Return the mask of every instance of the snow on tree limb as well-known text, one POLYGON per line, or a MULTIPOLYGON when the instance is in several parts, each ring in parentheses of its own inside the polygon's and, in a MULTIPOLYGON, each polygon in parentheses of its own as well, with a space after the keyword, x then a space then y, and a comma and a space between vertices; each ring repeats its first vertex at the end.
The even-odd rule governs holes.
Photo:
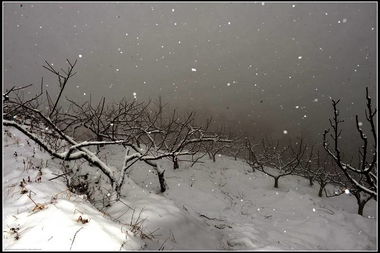
MULTIPOLYGON (((368 139, 367 137, 361 128, 359 123, 358 114, 355 118, 356 122, 356 128, 363 143, 363 145, 359 151, 359 164, 358 168, 342 161, 341 155, 341 151, 339 148, 339 139, 342 131, 338 125, 344 121, 339 120, 339 112, 337 108, 339 101, 332 100, 333 112, 333 120, 329 119, 330 124, 334 132, 330 136, 334 143, 334 150, 330 150, 327 139, 327 135, 330 129, 326 129, 323 134, 323 147, 336 163, 337 165, 351 183, 359 190, 364 192, 377 199, 377 150, 376 152, 377 143, 374 119, 377 110, 372 111, 371 99, 368 95, 368 86, 366 92, 367 107, 366 116, 367 121, 370 123, 373 139, 375 151, 371 154, 372 158, 368 163, 369 156, 368 139)), ((360 195, 358 200, 360 203, 360 195)))

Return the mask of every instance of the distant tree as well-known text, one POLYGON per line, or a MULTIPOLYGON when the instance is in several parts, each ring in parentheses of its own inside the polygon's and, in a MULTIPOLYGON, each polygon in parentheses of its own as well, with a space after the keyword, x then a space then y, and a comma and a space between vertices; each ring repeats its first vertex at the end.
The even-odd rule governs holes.
POLYGON ((310 187, 311 185, 312 187, 314 183, 313 182, 316 176, 316 169, 314 166, 314 146, 311 146, 310 150, 308 151, 308 155, 299 161, 299 168, 297 169, 295 174, 306 178, 307 179, 308 179, 310 187))
MULTIPOLYGON (((326 187, 329 183, 330 184, 337 186, 345 187, 344 177, 334 163, 334 161, 330 159, 326 156, 321 156, 319 149, 317 152, 316 163, 313 164, 315 169, 314 171, 313 169, 314 174, 314 178, 316 182, 317 181, 319 185, 318 196, 321 197, 323 196, 323 192, 325 192, 326 197, 329 197, 329 195, 326 191, 326 187)), ((340 192, 339 195, 341 194, 340 192)))
POLYGON ((278 182, 280 178, 289 175, 294 174, 296 169, 298 166, 302 157, 305 153, 306 145, 303 144, 303 140, 300 138, 300 142, 296 142, 296 147, 294 147, 290 144, 286 146, 280 147, 278 140, 274 146, 273 143, 267 143, 263 138, 262 143, 262 152, 260 155, 253 147, 254 145, 247 139, 246 147, 248 150, 249 158, 246 160, 253 170, 253 171, 258 170, 273 178, 274 180, 274 187, 278 189, 278 182))
MULTIPOLYGON (((233 155, 231 156, 235 158, 234 159, 236 162, 239 157, 245 157, 241 154, 245 151, 245 138, 243 137, 239 137, 235 138, 228 149, 228 154, 233 155)), ((232 136, 232 132, 230 135, 232 136)))

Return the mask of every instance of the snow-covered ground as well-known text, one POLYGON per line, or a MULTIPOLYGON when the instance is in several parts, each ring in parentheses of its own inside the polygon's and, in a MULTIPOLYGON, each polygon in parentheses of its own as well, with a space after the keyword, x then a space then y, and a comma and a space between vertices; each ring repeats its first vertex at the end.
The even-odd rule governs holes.
MULTIPOLYGON (((260 172, 252 172, 249 166, 242 161, 220 155, 214 163, 206 157, 192 167, 187 162, 180 162, 180 169, 174 171, 169 159, 158 162, 166 169, 165 175, 169 189, 164 193, 159 193, 158 179, 153 170, 143 163, 134 164, 122 190, 122 200, 107 207, 101 201, 93 206, 84 196, 70 193, 62 177, 50 181, 48 180, 62 173, 60 161, 52 160, 47 153, 40 151, 38 147, 15 129, 5 128, 8 133, 3 132, 3 250, 37 250, 134 250, 138 249, 165 250, 208 249, 263 250, 377 250, 377 203, 371 200, 364 209, 364 217, 356 214, 357 207, 355 198, 347 194, 334 198, 318 198, 318 185, 310 187, 306 179, 295 176, 290 176, 280 179, 278 189, 273 188, 273 179, 260 172)), ((106 146, 100 155, 111 166, 119 168, 123 160, 124 151, 118 146, 106 146)), ((97 168, 82 164, 82 170, 90 173, 89 180, 96 180, 97 168)), ((71 162, 69 166, 78 166, 78 162, 71 162)))

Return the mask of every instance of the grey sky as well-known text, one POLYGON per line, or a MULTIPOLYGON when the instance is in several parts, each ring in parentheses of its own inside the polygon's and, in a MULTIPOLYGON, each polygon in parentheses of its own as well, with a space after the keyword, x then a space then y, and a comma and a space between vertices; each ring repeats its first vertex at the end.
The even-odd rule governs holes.
POLYGON ((58 67, 64 66, 65 58, 78 58, 78 73, 64 94, 79 100, 104 96, 108 99, 132 98, 135 91, 138 100, 154 99, 159 96, 172 105, 188 110, 203 111, 244 130, 253 132, 259 138, 263 133, 281 137, 285 128, 290 134, 304 133, 313 136, 320 142, 320 134, 328 125, 328 118, 331 114, 331 105, 329 97, 341 98, 342 115, 352 127, 355 112, 363 115, 365 104, 365 86, 369 86, 372 97, 376 97, 376 60, 377 6, 376 2, 324 3, 290 2, 286 3, 212 2, 191 3, 187 2, 97 3, 28 3, 21 4, 17 3, 3 3, 4 88, 30 83, 38 84, 42 75, 52 93, 56 86, 55 81, 46 70, 41 67, 44 58, 58 67))

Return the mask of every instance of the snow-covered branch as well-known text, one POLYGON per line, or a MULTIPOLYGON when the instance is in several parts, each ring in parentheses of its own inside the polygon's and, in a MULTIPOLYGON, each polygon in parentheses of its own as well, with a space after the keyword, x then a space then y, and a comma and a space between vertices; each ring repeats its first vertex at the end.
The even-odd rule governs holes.
MULTIPOLYGON (((356 128, 363 143, 359 152, 359 166, 356 168, 348 163, 342 161, 341 152, 339 142, 341 131, 339 126, 343 121, 339 119, 339 112, 337 108, 339 101, 332 100, 333 112, 333 120, 329 119, 333 132, 330 136, 334 143, 334 150, 329 149, 329 144, 327 140, 327 134, 329 133, 329 129, 325 129, 323 136, 323 146, 326 151, 333 159, 342 172, 358 191, 362 191, 377 199, 377 177, 373 177, 377 174, 377 155, 376 151, 371 154, 373 158, 369 159, 368 137, 361 128, 362 123, 360 123, 357 114, 355 118, 356 122, 356 128)), ((377 144, 376 134, 374 122, 374 117, 377 109, 373 111, 371 103, 371 99, 368 95, 368 88, 366 88, 367 109, 366 114, 366 118, 370 125, 373 138, 374 148, 376 150, 377 144)))

